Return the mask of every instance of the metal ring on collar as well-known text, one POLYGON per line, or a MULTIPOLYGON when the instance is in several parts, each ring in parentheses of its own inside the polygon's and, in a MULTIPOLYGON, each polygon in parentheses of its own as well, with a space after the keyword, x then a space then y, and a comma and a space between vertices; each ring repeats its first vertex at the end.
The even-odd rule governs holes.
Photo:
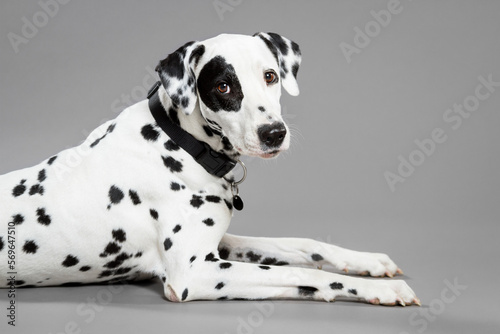
POLYGON ((233 186, 237 186, 244 182, 247 176, 247 170, 245 165, 242 161, 238 159, 237 162, 238 163, 240 164, 243 169, 244 174, 243 174, 242 178, 238 181, 233 182, 231 185, 233 186))

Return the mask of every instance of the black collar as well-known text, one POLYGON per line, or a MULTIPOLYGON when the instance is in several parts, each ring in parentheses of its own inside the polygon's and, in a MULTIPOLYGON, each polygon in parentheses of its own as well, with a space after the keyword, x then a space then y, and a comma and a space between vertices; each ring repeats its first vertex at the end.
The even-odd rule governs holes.
POLYGON ((235 166, 236 162, 232 160, 224 154, 214 151, 207 143, 198 140, 179 126, 173 123, 168 116, 160 101, 158 90, 161 84, 158 80, 148 92, 149 108, 157 124, 173 141, 187 152, 209 173, 218 177, 222 177, 232 170, 235 166))

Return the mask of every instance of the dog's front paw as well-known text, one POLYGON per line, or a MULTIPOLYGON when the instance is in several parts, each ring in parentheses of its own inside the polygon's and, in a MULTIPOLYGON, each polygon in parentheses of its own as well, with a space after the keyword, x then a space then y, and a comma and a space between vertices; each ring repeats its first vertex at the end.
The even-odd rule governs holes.
POLYGON ((341 255, 342 260, 332 264, 340 270, 342 270, 348 273, 353 273, 365 276, 382 277, 386 276, 391 278, 397 274, 403 274, 402 270, 390 259, 388 255, 381 253, 358 252, 345 250, 344 254, 341 255))
POLYGON ((390 306, 399 305, 405 306, 414 304, 419 306, 422 304, 413 291, 404 280, 399 280, 375 280, 377 281, 371 280, 366 282, 366 286, 362 288, 358 292, 358 297, 363 299, 369 303, 373 304, 388 305, 390 306))

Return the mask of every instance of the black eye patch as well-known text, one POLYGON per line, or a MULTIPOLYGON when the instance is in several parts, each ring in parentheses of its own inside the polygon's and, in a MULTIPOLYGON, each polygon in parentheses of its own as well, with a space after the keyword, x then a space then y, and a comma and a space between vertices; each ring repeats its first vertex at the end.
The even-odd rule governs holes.
POLYGON ((241 86, 233 66, 227 63, 223 56, 216 56, 203 66, 198 77, 197 84, 200 96, 201 99, 206 106, 215 112, 222 110, 230 112, 236 112, 240 110, 242 101, 244 97, 241 86), (226 94, 220 94, 217 90, 217 85, 222 82, 228 84, 230 88, 230 92, 226 94))

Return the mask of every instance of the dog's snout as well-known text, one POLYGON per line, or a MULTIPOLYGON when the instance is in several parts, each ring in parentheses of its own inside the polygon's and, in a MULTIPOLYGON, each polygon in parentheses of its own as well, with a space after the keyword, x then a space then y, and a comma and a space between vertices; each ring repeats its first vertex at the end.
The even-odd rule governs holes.
POLYGON ((274 123, 261 126, 258 129, 258 135, 261 143, 271 148, 279 147, 283 142, 285 138, 287 131, 284 123, 280 122, 274 122, 274 123))

